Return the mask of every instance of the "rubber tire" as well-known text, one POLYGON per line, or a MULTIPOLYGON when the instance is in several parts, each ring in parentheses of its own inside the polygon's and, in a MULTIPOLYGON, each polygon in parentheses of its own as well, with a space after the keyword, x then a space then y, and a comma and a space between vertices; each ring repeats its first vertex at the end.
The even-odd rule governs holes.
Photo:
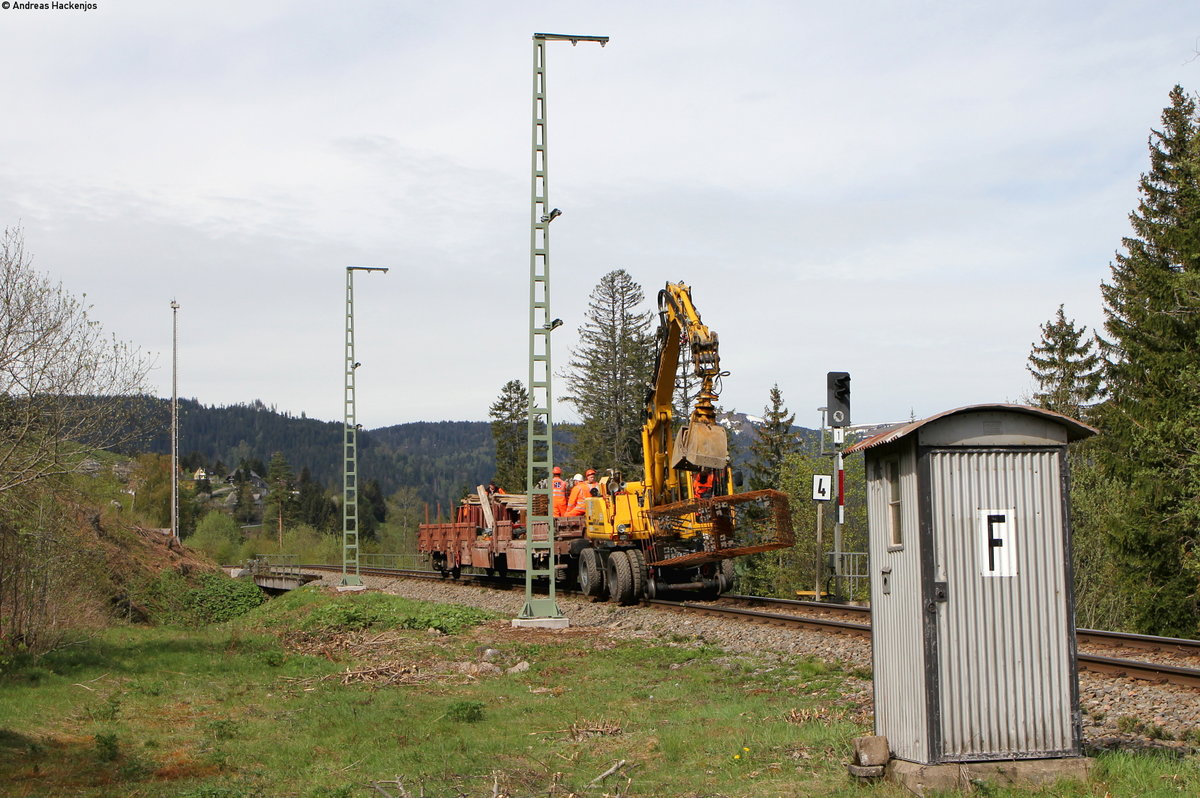
POLYGON ((579 555, 578 574, 578 583, 580 592, 593 601, 598 601, 603 595, 604 590, 603 579, 598 555, 595 549, 588 548, 581 551, 579 555))
POLYGON ((720 571, 725 578, 727 587, 724 589, 729 592, 732 592, 736 586, 736 572, 733 560, 729 559, 721 560, 720 571))
POLYGON ((626 552, 630 562, 633 586, 632 597, 635 603, 646 597, 646 587, 648 579, 648 571, 645 554, 640 550, 634 549, 626 552))
POLYGON ((633 602, 633 574, 629 558, 624 551, 614 551, 609 556, 607 568, 610 601, 623 606, 633 602))

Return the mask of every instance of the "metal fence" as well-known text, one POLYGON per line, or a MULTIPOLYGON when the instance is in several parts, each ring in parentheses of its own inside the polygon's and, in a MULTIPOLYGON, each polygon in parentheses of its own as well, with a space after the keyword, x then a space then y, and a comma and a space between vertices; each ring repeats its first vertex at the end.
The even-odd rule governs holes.
POLYGON ((869 560, 867 552, 826 552, 829 592, 843 599, 850 600, 869 600, 869 560))
POLYGON ((254 575, 292 576, 297 577, 301 574, 299 556, 294 554, 274 554, 260 555, 248 560, 245 567, 254 575))

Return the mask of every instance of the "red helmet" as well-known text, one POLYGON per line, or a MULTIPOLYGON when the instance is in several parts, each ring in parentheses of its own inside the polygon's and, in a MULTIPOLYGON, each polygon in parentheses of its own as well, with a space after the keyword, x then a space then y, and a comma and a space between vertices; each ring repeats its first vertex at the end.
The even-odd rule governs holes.
POLYGON ((593 469, 589 469, 585 472, 585 476, 591 476, 596 474, 596 471, 593 469))
POLYGON ((561 467, 555 466, 553 469, 552 473, 555 475, 561 475, 562 473, 561 467))

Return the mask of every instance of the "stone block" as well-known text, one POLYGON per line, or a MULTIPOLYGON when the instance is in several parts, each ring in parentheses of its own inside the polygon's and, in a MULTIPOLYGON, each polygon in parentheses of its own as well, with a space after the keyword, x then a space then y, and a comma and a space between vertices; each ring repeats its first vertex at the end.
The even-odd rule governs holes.
POLYGON ((991 786, 1006 787, 1011 786, 1025 788, 1050 786, 1061 780, 1072 780, 1087 781, 1095 760, 1080 757, 1033 760, 964 763, 960 765, 962 783, 968 785, 987 784, 991 786))
POLYGON ((850 763, 847 766, 849 774, 853 777, 860 779, 876 779, 882 777, 886 771, 884 765, 872 766, 863 766, 850 763))
POLYGON ((517 628, 531 628, 562 629, 570 627, 569 619, 564 617, 558 618, 514 618, 511 622, 511 626, 517 628))
POLYGON ((888 781, 894 782, 918 796, 924 796, 937 792, 950 792, 959 789, 959 768, 957 764, 941 765, 920 764, 898 759, 891 759, 885 769, 885 775, 888 781))
POLYGON ((1087 781, 1094 763, 1088 758, 1069 757, 1064 758, 1029 760, 1012 760, 960 763, 923 764, 894 759, 890 760, 885 770, 887 780, 902 786, 919 797, 940 792, 962 791, 968 792, 985 785, 994 787, 1039 788, 1064 780, 1087 781))
POLYGON ((854 738, 855 760, 857 765, 870 767, 886 765, 890 757, 888 741, 886 736, 866 736, 854 738))

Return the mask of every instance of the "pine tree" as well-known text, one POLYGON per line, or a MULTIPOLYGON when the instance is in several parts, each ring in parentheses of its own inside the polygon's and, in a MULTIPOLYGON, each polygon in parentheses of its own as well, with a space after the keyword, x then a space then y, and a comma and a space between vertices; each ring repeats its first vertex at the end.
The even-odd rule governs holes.
POLYGON ((499 397, 490 407, 489 412, 496 453, 495 480, 500 487, 510 492, 522 492, 526 489, 527 429, 529 395, 521 380, 510 380, 502 387, 499 397))
POLYGON ((371 540, 377 539, 379 528, 387 519, 387 508, 380 484, 378 480, 372 479, 364 482, 357 492, 357 507, 358 529, 361 538, 371 540))
POLYGON ((1108 338, 1104 340, 1106 401, 1097 408, 1096 420, 1103 432, 1097 455, 1105 472, 1126 494, 1106 519, 1111 554, 1129 602, 1132 624, 1139 632, 1190 637, 1198 631, 1197 579, 1180 566, 1197 544, 1200 525, 1200 363, 1196 355, 1200 339, 1200 178, 1198 121, 1195 102, 1176 85, 1162 117, 1162 130, 1151 131, 1149 172, 1141 177, 1139 205, 1130 217, 1134 235, 1125 238, 1112 266, 1112 282, 1101 284, 1108 338))
POLYGON ((781 389, 776 383, 770 390, 768 406, 764 408, 763 423, 754 427, 755 437, 750 446, 749 483, 752 490, 777 489, 781 483, 783 461, 787 456, 799 450, 799 441, 797 435, 791 431, 796 416, 784 406, 781 389))
POLYGON ((642 467, 641 440, 646 386, 650 382, 655 342, 650 331, 652 313, 637 310, 644 301, 643 289, 622 268, 605 274, 591 295, 585 323, 579 330, 580 343, 573 351, 567 378, 570 394, 567 398, 578 410, 580 423, 572 449, 572 460, 581 467, 614 468, 627 474, 639 472, 642 467))
POLYGON ((309 468, 305 466, 301 471, 297 484, 297 513, 299 521, 323 532, 331 532, 340 531, 340 514, 338 506, 319 483, 313 480, 309 468))
POLYGON ((289 463, 281 452, 273 452, 267 470, 268 495, 265 500, 264 519, 270 518, 276 527, 279 544, 282 548, 284 527, 293 520, 296 504, 296 498, 293 493, 295 482, 293 472, 289 463))
POLYGON ((1038 406, 1076 418, 1084 417, 1087 408, 1099 394, 1101 381, 1100 356, 1093 349, 1093 339, 1084 337, 1086 329, 1076 327, 1073 321, 1065 318, 1064 306, 1060 304, 1054 319, 1040 326, 1043 338, 1032 347, 1027 368, 1037 381, 1038 387, 1032 401, 1038 406))

